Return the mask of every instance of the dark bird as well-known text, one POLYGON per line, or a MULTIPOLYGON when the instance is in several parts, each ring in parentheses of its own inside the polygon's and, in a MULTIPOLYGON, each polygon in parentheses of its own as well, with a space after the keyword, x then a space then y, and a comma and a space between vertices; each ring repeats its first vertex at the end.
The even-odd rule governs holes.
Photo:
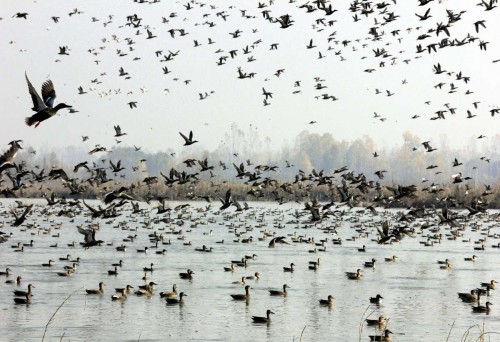
POLYGON ((125 187, 121 187, 120 189, 112 191, 108 193, 104 196, 104 202, 105 204, 109 204, 116 199, 135 200, 133 197, 125 193, 128 189, 125 187))
POLYGON ((121 129, 119 125, 115 126, 114 127, 115 133, 114 137, 120 137, 128 134, 126 133, 122 133, 121 129))
POLYGON ((252 316, 252 319, 254 323, 270 323, 271 320, 270 315, 275 313, 268 309, 266 312, 266 317, 256 316, 252 316))
POLYGON ((19 217, 17 213, 13 208, 10 209, 15 218, 15 220, 12 224, 12 226, 16 227, 21 225, 25 220, 27 215, 28 215, 31 210, 33 206, 33 204, 27 206, 24 211, 19 217))
POLYGON ((188 146, 193 144, 199 141, 195 140, 193 142, 193 135, 192 131, 190 131, 189 136, 189 138, 184 135, 183 133, 179 132, 179 133, 181 136, 185 141, 184 146, 188 146))
POLYGON ((18 151, 23 148, 18 143, 23 141, 21 140, 14 140, 9 143, 10 147, 11 146, 4 154, 0 156, 0 175, 4 170, 15 167, 13 161, 13 160, 16 156, 18 152, 18 151))
POLYGON ((28 84, 29 92, 32 98, 33 103, 34 107, 31 109, 37 113, 25 119, 25 123, 29 126, 35 125, 35 128, 43 121, 48 119, 55 115, 60 109, 65 108, 71 108, 72 106, 67 105, 63 103, 60 103, 54 107, 53 106, 56 95, 52 81, 50 79, 42 84, 42 99, 38 94, 33 86, 25 73, 26 80, 28 84))
POLYGON ((228 208, 232 205, 231 193, 231 189, 228 189, 225 195, 225 198, 219 198, 222 204, 222 206, 218 209, 222 211, 228 208))
POLYGON ((83 246, 86 249, 90 248, 90 247, 98 245, 104 242, 105 241, 100 240, 96 240, 95 237, 96 230, 94 229, 84 229, 80 227, 78 227, 78 231, 85 236, 83 246))

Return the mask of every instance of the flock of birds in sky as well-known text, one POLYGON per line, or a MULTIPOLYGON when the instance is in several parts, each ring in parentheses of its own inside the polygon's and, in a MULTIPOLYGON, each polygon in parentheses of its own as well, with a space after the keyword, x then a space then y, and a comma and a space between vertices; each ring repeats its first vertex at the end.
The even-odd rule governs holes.
MULTIPOLYGON (((346 37, 337 26, 338 7, 343 4, 320 0, 303 2, 290 0, 288 4, 304 13, 300 17, 278 12, 284 5, 271 1, 241 4, 245 9, 232 6, 225 8, 198 1, 185 1, 182 6, 162 17, 160 22, 146 22, 137 12, 122 19, 110 14, 107 19, 91 18, 95 24, 107 26, 117 20, 123 20, 123 26, 129 29, 127 37, 112 36, 112 41, 120 46, 115 52, 119 61, 140 61, 139 51, 133 48, 137 40, 192 40, 192 49, 205 49, 204 53, 216 68, 234 68, 234 79, 230 82, 242 82, 252 79, 260 81, 262 107, 271 106, 279 94, 273 88, 271 79, 281 79, 290 71, 280 68, 271 75, 262 75, 254 70, 254 64, 266 62, 261 52, 273 53, 285 44, 280 42, 270 42, 265 33, 250 44, 242 43, 258 31, 247 26, 258 20, 266 22, 270 30, 289 30, 300 20, 313 20, 312 29, 315 35, 302 45, 310 56, 315 55, 318 60, 331 59, 334 64, 356 57, 372 66, 362 70, 369 75, 401 63, 409 64, 426 55, 439 55, 440 50, 472 46, 487 52, 490 44, 481 38, 481 33, 488 29, 488 22, 499 19, 497 0, 483 0, 475 4, 484 10, 484 18, 470 18, 466 10, 438 13, 433 7, 437 0, 412 0, 417 6, 418 27, 396 28, 390 23, 404 21, 395 9, 396 1, 351 1, 347 7, 354 22, 372 22, 369 32, 361 38, 346 37), (237 16, 245 25, 227 32, 224 41, 235 41, 230 49, 217 46, 218 36, 210 36, 210 30, 237 16), (182 20, 195 11, 203 13, 203 21, 194 25, 203 27, 207 37, 191 34, 189 26, 192 22, 182 20), (415 38, 415 51, 398 51, 398 42, 415 38), (213 51, 206 49, 215 43, 213 51)), ((349 216, 352 208, 362 205, 368 214, 387 216, 376 207, 405 206, 407 200, 416 198, 419 190, 439 195, 441 190, 436 184, 420 190, 414 185, 386 186, 379 184, 390 170, 375 170, 372 177, 340 165, 331 175, 322 170, 298 171, 292 180, 281 182, 272 177, 282 167, 294 167, 291 160, 282 165, 255 165, 249 160, 233 163, 235 183, 245 183, 248 188, 248 196, 257 199, 264 197, 264 193, 271 193, 280 205, 286 202, 284 194, 291 195, 304 202, 304 209, 295 213, 297 220, 305 218, 309 225, 322 224, 349 216), (330 202, 321 204, 308 195, 316 187, 327 187, 332 194, 330 202)), ((127 166, 112 160, 112 152, 108 154, 109 167, 83 161, 70 170, 55 167, 47 173, 29 168, 15 157, 23 146, 23 139, 10 141, 10 146, 0 157, 0 186, 5 197, 18 197, 26 187, 45 184, 48 192, 51 182, 61 182, 73 199, 59 198, 53 193, 45 196, 48 208, 57 208, 60 216, 86 215, 94 219, 111 219, 119 216, 129 202, 132 214, 141 214, 137 201, 157 200, 158 215, 166 215, 162 221, 171 225, 170 209, 164 198, 136 198, 137 186, 108 176, 112 173, 117 177, 127 166), (81 199, 88 186, 100 189, 104 206, 95 207, 81 199), (6 177, 10 179, 12 186, 7 186, 6 177)), ((488 199, 495 195, 490 185, 485 185, 484 190, 464 204, 451 194, 437 201, 443 210, 412 208, 395 218, 398 224, 392 225, 385 219, 377 229, 377 244, 388 244, 416 234, 414 222, 422 229, 438 229, 443 226, 460 233, 468 221, 478 216, 499 219, 487 213, 488 199), (466 212, 452 212, 451 207, 463 208, 466 212)), ((230 185, 224 191, 216 181, 216 170, 227 170, 226 162, 191 159, 185 160, 186 170, 173 169, 159 175, 147 175, 138 186, 150 187, 161 181, 168 187, 181 186, 191 187, 190 199, 203 199, 210 203, 205 210, 224 215, 234 207, 234 213, 243 215, 254 210, 247 203, 233 195, 230 185), (212 182, 213 187, 206 193, 197 193, 196 186, 201 181, 212 182), (212 200, 218 196, 221 206, 213 209, 212 200)), ((473 77, 460 70, 452 70, 436 61, 431 70, 438 80, 434 87, 445 98, 471 98, 468 108, 457 108, 449 103, 436 107, 428 120, 445 120, 458 113, 468 120, 483 115, 495 118, 500 114, 500 108, 473 98, 475 91, 470 85, 473 77)), ((74 90, 58 81, 48 80, 42 83, 40 94, 25 73, 33 114, 25 119, 26 125, 36 128, 40 125, 54 126, 54 134, 58 130, 56 120, 71 121, 71 117, 52 119, 62 110, 67 109, 77 114, 78 101, 56 103, 55 82, 63 100, 74 90)), ((192 51, 169 51, 160 44, 154 55, 160 72, 172 81, 189 87, 193 80, 180 78, 172 63, 192 51)), ((76 87, 78 96, 87 96, 96 91, 103 98, 121 93, 121 89, 104 90, 107 73, 115 73, 124 80, 134 79, 134 74, 121 65, 116 71, 103 70, 100 77, 91 80, 91 86, 83 85, 76 87)), ((480 305, 480 299, 494 289, 496 282, 492 281, 459 296, 464 301, 476 304, 472 311, 489 312, 491 303, 480 305)), ((342 101, 329 86, 324 76, 310 80, 315 99, 335 102, 342 101)), ((13 220, 6 226, 23 227, 36 207, 19 202, 20 214, 14 207, 10 210, 13 220)), ((88 249, 104 245, 96 236, 100 224, 93 224, 86 228, 77 228, 84 237, 81 247, 88 249)), ((459 157, 449 162, 458 173, 451 175, 451 185, 469 181, 459 157)), ((372 340, 389 341, 391 330, 385 329, 386 319, 382 316, 376 320, 367 320, 367 324, 379 326, 383 334, 371 336, 372 340)), ((179 145, 186 149, 199 142, 195 131, 179 131, 179 145)), ((178 296, 175 284, 173 291, 159 293, 170 304, 181 304, 187 295, 181 291, 178 296)), ((101 46, 88 49, 98 67, 100 54, 108 53, 110 41, 103 37, 101 46)), ((67 15, 57 14, 50 19, 55 26, 86 12, 76 8, 67 15)), ((19 304, 31 303, 31 283, 26 291, 15 291, 14 301, 19 304)), ((304 92, 306 80, 295 80, 289 85, 291 95, 298 96, 304 92)), ((267 232, 270 247, 289 243, 286 237, 267 232)), ((57 59, 72 58, 76 47, 60 45, 57 59)), ((220 95, 213 88, 198 92, 197 100, 206 101, 220 95)), ((130 100, 122 105, 131 110, 140 107, 143 100, 131 99, 138 94, 130 89, 130 100)), ((157 6, 167 13, 169 5, 159 1, 134 0, 135 3, 157 6)), ((112 300, 123 301, 132 289, 125 287, 112 296, 112 300)), ((377 88, 373 92, 379 96, 393 97, 398 90, 377 88)), ((153 296, 153 282, 136 291, 137 295, 153 296)), ((127 139, 127 133, 118 124, 114 126, 114 138, 127 139)), ((245 293, 232 295, 233 300, 248 300, 251 286, 246 284, 245 293)), ((253 316, 253 322, 269 323, 272 311, 268 309, 265 317, 253 316)), ((236 265, 245 266, 250 257, 234 262, 225 271, 234 272, 236 265)), ((363 273, 359 270, 345 273, 348 279, 360 280, 363 273)), ((20 12, 13 15, 14 20, 30 20, 30 12, 20 12)), ((271 296, 286 296, 288 285, 284 284, 282 290, 270 290, 271 296)), ((420 148, 429 153, 435 151, 432 141, 425 141, 420 148)), ((108 152, 107 147, 97 144, 89 155, 108 152)), ((102 281, 98 289, 86 291, 88 295, 105 293, 102 281)), ((318 301, 320 305, 333 306, 333 296, 318 301)), ((189 269, 178 276, 183 279, 192 279, 194 272, 189 269)), ((174 210, 186 214, 192 210, 187 205, 174 210)), ((388 119, 375 112, 373 118, 382 122, 388 119)), ((9 241, 9 234, 1 233, 0 242, 9 241)), ((165 243, 156 232, 151 241, 165 243)), ((70 267, 59 275, 70 276, 74 270, 70 267)), ((319 260, 308 265, 312 270, 319 267, 319 260)), ((375 260, 365 262, 364 267, 374 267, 375 260)), ((201 252, 212 252, 212 247, 202 246, 201 252)), ((452 268, 447 259, 441 267, 452 268)), ((293 272, 294 263, 283 272, 293 272)), ((371 300, 376 302, 383 298, 379 295, 371 300)), ((435 169, 437 165, 428 165, 427 170, 435 169)), ((152 264, 143 271, 152 272, 152 264)), ((109 273, 117 272, 120 263, 109 273)), ((166 95, 174 89, 164 88, 166 95)), ((148 90, 141 87, 141 93, 146 94, 148 90)), ((324 248, 324 240, 316 248, 324 248)), ((401 88, 409 82, 403 79, 401 88)), ((51 261, 43 267, 53 267, 51 261)), ((10 275, 8 269, 1 275, 10 275)), ((429 107, 436 105, 429 100, 429 107)), ((485 156, 483 162, 491 162, 485 156)), ((314 119, 309 124, 318 124, 314 119)), ((89 136, 82 136, 84 142, 89 136)))

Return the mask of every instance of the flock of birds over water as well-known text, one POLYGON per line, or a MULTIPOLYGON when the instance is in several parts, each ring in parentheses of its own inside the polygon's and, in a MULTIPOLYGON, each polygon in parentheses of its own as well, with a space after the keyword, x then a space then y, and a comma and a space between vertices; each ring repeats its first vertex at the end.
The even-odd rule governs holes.
MULTIPOLYGON (((406 207, 406 200, 417 198, 419 190, 415 185, 383 186, 379 182, 389 170, 375 170, 372 178, 341 165, 330 174, 322 170, 298 171, 294 179, 287 182, 277 181, 272 175, 282 167, 293 167, 293 161, 284 161, 283 165, 255 165, 249 160, 227 167, 223 160, 214 165, 210 160, 186 159, 186 170, 174 169, 144 178, 140 185, 127 185, 123 179, 111 179, 108 174, 119 175, 125 168, 106 147, 98 143, 89 155, 107 153, 108 167, 82 160, 71 171, 55 167, 46 174, 44 170, 29 169, 17 156, 24 143, 22 139, 12 140, 0 159, 0 186, 3 197, 16 198, 27 187, 45 186, 48 193, 54 181, 67 189, 70 198, 58 197, 54 192, 44 195, 46 205, 28 204, 22 199, 16 200, 16 206, 2 212, 4 220, 0 234, 0 250, 27 253, 36 248, 39 234, 50 234, 37 222, 49 216, 55 229, 59 229, 57 218, 63 216, 73 221, 77 217, 84 217, 86 224, 75 227, 82 236, 81 243, 70 242, 64 249, 73 248, 81 257, 75 258, 59 254, 65 231, 55 234, 54 257, 39 266, 61 277, 72 277, 85 263, 85 253, 98 253, 101 248, 114 249, 119 260, 121 252, 169 256, 169 245, 177 243, 200 253, 217 253, 217 244, 241 244, 242 258, 231 261, 220 272, 236 272, 258 262, 258 256, 251 252, 255 244, 266 244, 278 253, 282 245, 293 245, 326 255, 344 242, 338 236, 339 222, 353 220, 362 213, 371 217, 374 221, 367 227, 353 225, 353 232, 360 241, 359 252, 364 253, 370 244, 393 245, 410 238, 425 237, 422 245, 429 246, 442 241, 462 239, 469 231, 481 231, 484 237, 475 242, 464 262, 477 262, 483 250, 500 247, 500 243, 487 244, 487 240, 500 238, 493 230, 498 227, 500 215, 488 210, 488 199, 496 195, 489 184, 466 204, 449 195, 438 200, 439 208, 409 208, 396 214, 384 210, 387 205, 406 207), (234 223, 228 224, 228 232, 234 235, 234 241, 212 241, 208 233, 206 245, 194 247, 189 241, 190 232, 204 225, 216 225, 222 222, 254 219, 258 224, 265 216, 280 217, 281 209, 263 211, 234 196, 228 183, 223 191, 214 173, 218 170, 234 169, 234 182, 248 185, 248 195, 258 199, 271 192, 279 205, 287 203, 283 194, 293 195, 304 203, 302 210, 283 209, 294 218, 286 223, 328 234, 326 238, 316 239, 308 234, 280 235, 278 221, 271 227, 264 224, 253 227, 234 223), (161 181, 168 187, 190 186, 190 199, 207 201, 207 207, 195 207, 187 203, 171 209, 165 197, 137 198, 135 186, 150 187, 161 181), (118 223, 123 230, 135 232, 119 244, 99 239, 99 231, 118 223), (331 202, 321 203, 308 195, 316 187, 327 187, 332 193, 331 202), (82 198, 88 186, 100 189, 102 204, 96 206, 82 198), (212 180, 212 187, 208 193, 197 193, 196 184, 205 179, 212 180), (148 234, 151 245, 138 248, 134 243, 137 234, 148 234), (143 219, 144 225, 132 228, 126 222, 143 219), (152 206, 146 209, 138 202, 146 202, 152 206), (30 233, 32 241, 21 240, 30 233), (213 204, 218 197, 220 205, 213 204)), ((203 21, 194 25, 206 27, 205 33, 236 15, 243 21, 265 21, 271 29, 286 30, 296 25, 294 20, 312 18, 313 37, 303 46, 319 59, 329 58, 339 63, 353 57, 369 60, 374 66, 363 71, 371 74, 399 63, 412 63, 423 55, 438 55, 440 49, 456 49, 474 45, 486 52, 489 43, 480 37, 489 20, 497 20, 497 0, 483 0, 475 4, 484 10, 484 18, 469 18, 466 10, 437 13, 433 7, 437 0, 418 0, 415 14, 422 26, 387 29, 401 20, 395 8, 396 1, 352 1, 348 6, 353 22, 374 22, 366 36, 358 39, 343 37, 336 18, 339 4, 322 0, 302 2, 290 0, 288 5, 303 12, 301 18, 275 12, 275 0, 245 4, 248 9, 218 6, 197 1, 186 1, 156 23, 146 23, 137 12, 127 16, 122 27, 134 32, 126 39, 113 34, 112 41, 123 46, 115 52, 120 60, 140 61, 139 52, 134 49, 135 40, 143 39, 154 40, 163 35, 173 40, 194 39, 192 49, 203 49, 215 43, 214 62, 220 68, 235 67, 235 82, 253 78, 262 81, 262 106, 269 106, 277 96, 266 83, 289 72, 281 68, 268 78, 251 71, 258 50, 280 50, 280 43, 257 39, 251 44, 228 50, 217 47, 217 37, 207 37, 207 41, 190 36, 189 21, 183 20, 193 12, 203 13, 203 21), (416 52, 397 51, 397 42, 415 37, 416 52), (470 28, 464 36, 457 36, 454 31, 457 26, 470 28), (432 21, 437 16, 445 15, 443 22, 432 21)), ((128 296, 162 297, 168 305, 190 305, 181 284, 174 284, 171 291, 156 292, 155 281, 148 281, 155 267, 153 262, 143 268, 145 284, 138 286, 124 285, 109 291, 102 280, 96 289, 85 289, 86 296, 109 296, 110 301, 126 301, 128 296)), ((56 103, 55 85, 50 79, 42 83, 40 95, 26 73, 25 77, 34 114, 24 119, 27 126, 54 125, 56 120, 71 120, 71 117, 53 119, 64 108, 77 113, 76 104, 56 103)), ((449 96, 471 96, 475 93, 469 86, 472 77, 459 70, 448 70, 437 61, 432 72, 441 78, 434 88, 449 96)), ((28 286, 18 274, 23 265, 6 265, 0 275, 16 288, 13 292, 13 303, 19 305, 36 305, 36 279, 30 279, 28 286)), ((471 312, 490 314, 496 280, 485 279, 463 293, 458 293, 458 299, 471 304, 471 312)), ((449 103, 437 108, 430 120, 445 120, 462 110, 469 120, 479 115, 497 116, 500 109, 490 103, 487 111, 478 100, 470 100, 470 108, 458 109, 449 103)), ((232 301, 250 301, 252 287, 258 286, 259 271, 245 275, 237 283, 243 291, 227 295, 232 301)), ((102 90, 108 71, 103 70, 100 77, 91 81, 92 87, 78 86, 78 97, 97 91, 102 98, 120 94, 122 89, 102 90)), ((165 78, 175 72, 168 65, 187 51, 166 51, 160 47, 154 52, 165 78)), ((378 328, 369 338, 374 341, 390 341, 392 332, 387 326, 388 319, 382 315, 377 319, 367 319, 365 324, 378 328)), ((325 79, 316 76, 313 86, 317 100, 342 101, 329 91, 325 79)), ((371 258, 355 269, 344 272, 347 280, 363 281, 363 268, 373 269, 377 260, 371 258)), ((194 131, 179 132, 179 145, 186 149, 198 142, 194 131)), ((75 16, 86 15, 83 10, 76 8, 65 16, 57 14, 48 19, 58 26, 75 16)), ((236 29, 226 33, 235 43, 250 34, 257 35, 257 29, 236 29)), ((99 65, 99 54, 105 54, 109 40, 103 37, 102 46, 87 50, 95 57, 94 64, 99 65)), ((270 310, 252 317, 253 322, 269 324, 274 311, 270 310)), ((186 271, 178 274, 179 281, 196 279, 198 272, 187 265, 186 271)), ((118 261, 109 264, 108 275, 118 278, 124 262, 118 261)), ((290 285, 284 284, 278 289, 269 289, 269 296, 287 297, 290 285)), ((304 267, 315 272, 324 271, 324 264, 317 257, 304 267)), ((60 46, 57 61, 71 57, 74 49, 68 46, 60 46)), ((109 14, 106 20, 93 17, 92 22, 106 27, 119 18, 109 14)), ((319 306, 335 307, 334 295, 316 299, 319 306)), ((466 182, 469 178, 458 171, 451 177, 450 185, 466 182)), ((303 81, 297 80, 291 84, 293 95, 302 95, 303 81)), ((199 101, 218 96, 216 91, 208 89, 199 93, 199 101)), ((128 139, 118 123, 114 128, 114 139, 128 139)), ((10 20, 30 20, 30 12, 17 12, 10 20)), ((454 267, 451 260, 438 260, 439 269, 449 270, 454 267)), ((124 67, 120 67, 117 75, 125 80, 134 78, 124 67)), ((394 89, 375 89, 375 93, 390 97, 396 94, 394 89)), ((137 4, 164 6, 160 1, 134 0, 137 4)), ((190 86, 192 80, 172 77, 172 82, 190 86)), ((294 272, 296 265, 292 262, 276 272, 294 272)), ((124 105, 132 110, 140 106, 140 101, 130 100, 124 105)), ((430 140, 421 145, 428 154, 435 151, 430 140)), ((373 304, 380 304, 383 296, 379 294, 366 300, 373 304)), ((384 262, 397 262, 397 255, 388 255, 384 262)), ((456 157, 451 163, 458 170, 463 165, 456 157)), ((71 90, 59 85, 58 91, 67 95, 71 90)), ((383 122, 387 118, 375 113, 374 118, 383 122)), ((427 191, 439 194, 437 187, 429 187, 427 191)), ((131 89, 127 95, 136 96, 131 89)))

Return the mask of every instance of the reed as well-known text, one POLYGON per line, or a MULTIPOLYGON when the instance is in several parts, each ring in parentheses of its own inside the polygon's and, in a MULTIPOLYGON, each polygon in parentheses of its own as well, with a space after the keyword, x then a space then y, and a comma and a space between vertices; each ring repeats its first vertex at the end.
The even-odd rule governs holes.
POLYGON ((70 293, 70 294, 58 307, 52 315, 45 327, 44 332, 42 338, 42 342, 43 342, 47 331, 48 327, 54 318, 57 313, 62 307, 66 302, 68 300, 77 292, 83 289, 85 287, 81 287, 70 293))

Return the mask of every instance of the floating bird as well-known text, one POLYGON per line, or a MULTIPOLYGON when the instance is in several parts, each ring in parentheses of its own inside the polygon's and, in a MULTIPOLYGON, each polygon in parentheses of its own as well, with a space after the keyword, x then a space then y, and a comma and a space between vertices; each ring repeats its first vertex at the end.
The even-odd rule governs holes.
POLYGON ((252 319, 254 323, 270 323, 271 320, 270 315, 275 313, 268 309, 266 312, 266 317, 256 316, 252 316, 252 319))
POLYGON ((87 294, 103 294, 104 292, 104 285, 106 285, 102 282, 99 283, 99 288, 97 289, 87 289, 85 290, 87 294))

